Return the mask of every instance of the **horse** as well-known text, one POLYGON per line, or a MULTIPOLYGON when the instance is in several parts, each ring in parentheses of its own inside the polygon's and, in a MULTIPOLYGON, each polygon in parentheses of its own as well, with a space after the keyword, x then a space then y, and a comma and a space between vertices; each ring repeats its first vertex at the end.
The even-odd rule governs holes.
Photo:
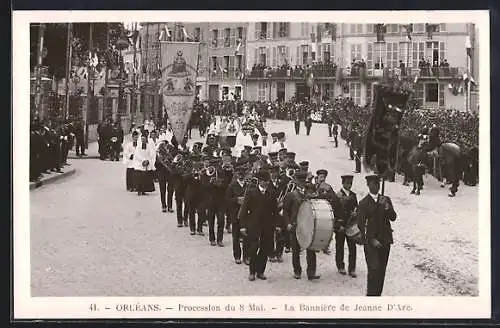
POLYGON ((423 149, 433 161, 433 172, 435 177, 442 183, 440 186, 444 188, 443 178, 452 183, 451 184, 449 196, 453 198, 458 190, 460 176, 462 171, 461 164, 461 149, 456 143, 450 142, 446 142, 442 143, 439 139, 439 137, 432 137, 423 144, 423 149))

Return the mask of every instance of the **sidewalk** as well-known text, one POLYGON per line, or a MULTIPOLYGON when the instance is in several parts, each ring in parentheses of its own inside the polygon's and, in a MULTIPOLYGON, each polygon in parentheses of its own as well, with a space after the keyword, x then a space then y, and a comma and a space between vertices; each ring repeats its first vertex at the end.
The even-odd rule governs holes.
POLYGON ((76 172, 75 168, 68 164, 68 165, 62 167, 62 173, 54 172, 52 172, 48 174, 43 175, 41 179, 39 181, 31 182, 30 183, 30 190, 32 190, 40 187, 47 184, 54 182, 63 178, 68 177, 72 175, 76 172))

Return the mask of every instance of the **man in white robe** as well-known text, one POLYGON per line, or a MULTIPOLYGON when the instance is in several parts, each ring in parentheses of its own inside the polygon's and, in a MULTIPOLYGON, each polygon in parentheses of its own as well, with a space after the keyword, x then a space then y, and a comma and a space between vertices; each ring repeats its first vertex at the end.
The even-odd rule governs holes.
POLYGON ((140 141, 135 149, 133 158, 134 166, 134 170, 136 174, 137 181, 136 188, 138 192, 138 195, 145 195, 146 192, 151 192, 155 190, 154 185, 152 172, 155 168, 156 156, 156 149, 148 141, 146 135, 142 135, 140 141))
POLYGON ((128 142, 124 145, 123 156, 123 162, 126 167, 126 185, 127 191, 135 191, 134 161, 133 161, 135 150, 138 144, 139 133, 136 131, 132 131, 132 140, 128 142))

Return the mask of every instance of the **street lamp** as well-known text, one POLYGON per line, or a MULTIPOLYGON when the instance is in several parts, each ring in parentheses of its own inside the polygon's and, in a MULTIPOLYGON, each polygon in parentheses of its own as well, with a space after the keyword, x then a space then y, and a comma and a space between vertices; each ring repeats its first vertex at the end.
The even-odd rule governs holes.
POLYGON ((268 72, 267 77, 268 77, 269 89, 269 100, 271 103, 272 97, 272 72, 268 72))

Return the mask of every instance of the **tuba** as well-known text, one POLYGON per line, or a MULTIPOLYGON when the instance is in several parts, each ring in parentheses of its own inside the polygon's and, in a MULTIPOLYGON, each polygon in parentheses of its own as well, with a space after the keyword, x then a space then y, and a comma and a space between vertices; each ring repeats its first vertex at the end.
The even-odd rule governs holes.
POLYGON ((282 202, 285 197, 288 193, 293 192, 296 188, 297 190, 297 186, 293 180, 290 180, 287 185, 286 189, 279 194, 278 198, 278 202, 282 202))

